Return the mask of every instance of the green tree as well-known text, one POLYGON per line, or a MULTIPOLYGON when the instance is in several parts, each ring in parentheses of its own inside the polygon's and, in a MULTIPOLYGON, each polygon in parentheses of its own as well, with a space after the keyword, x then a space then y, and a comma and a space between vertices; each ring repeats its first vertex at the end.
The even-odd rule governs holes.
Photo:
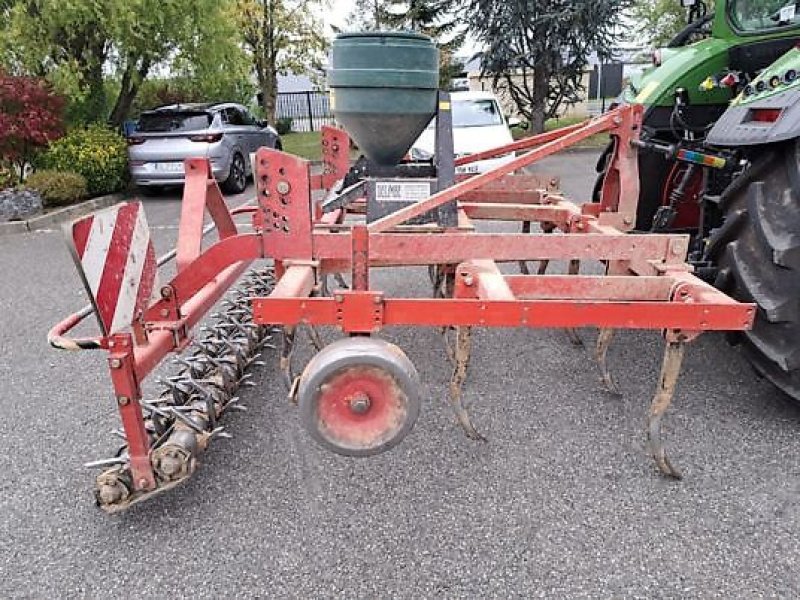
POLYGON ((560 107, 577 102, 583 89, 582 80, 588 64, 588 58, 594 51, 602 61, 610 57, 615 27, 627 2, 623 0, 591 0, 566 2, 562 0, 522 0, 515 2, 500 0, 471 0, 467 9, 471 33, 485 48, 482 54, 482 71, 493 78, 495 86, 507 92, 521 113, 530 121, 533 132, 543 132, 546 119, 556 116, 560 107))
MULTIPOLYGON (((678 0, 636 0, 631 7, 630 14, 635 24, 633 37, 655 47, 666 47, 670 41, 687 26, 687 11, 678 0)), ((709 13, 713 12, 715 3, 711 0, 706 2, 709 13)))
POLYGON ((0 11, 5 17, 0 25, 0 61, 11 71, 46 76, 58 90, 73 99, 72 116, 81 121, 107 121, 119 126, 127 116, 142 84, 153 72, 177 70, 183 74, 209 78, 225 73, 233 77, 246 77, 231 7, 233 0, 72 0, 68 2, 57 0, 3 0, 0 11), (108 86, 108 73, 115 84, 108 86))
POLYGON ((356 0, 354 7, 349 15, 347 19, 348 30, 357 31, 366 31, 381 30, 386 26, 387 10, 387 0, 356 0))
POLYGON ((261 103, 265 118, 271 122, 275 120, 278 88, 277 79, 279 74, 302 73, 321 70, 328 44, 323 34, 323 26, 318 15, 323 9, 325 3, 319 0, 237 0, 236 9, 237 20, 245 46, 251 57, 253 67, 261 96, 261 103))
POLYGON ((370 9, 367 18, 368 24, 375 22, 375 27, 368 26, 367 29, 387 29, 416 31, 431 37, 440 49, 440 87, 446 89, 450 84, 452 77, 459 74, 463 69, 463 64, 453 58, 464 42, 467 31, 457 11, 464 3, 458 0, 391 0, 371 1, 365 0, 355 9, 364 8, 370 9))

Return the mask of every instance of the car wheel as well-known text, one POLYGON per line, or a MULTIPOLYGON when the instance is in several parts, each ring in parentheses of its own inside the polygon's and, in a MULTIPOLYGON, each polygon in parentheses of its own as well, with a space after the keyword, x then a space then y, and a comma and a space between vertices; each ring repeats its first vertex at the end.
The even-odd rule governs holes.
POLYGON ((143 196, 150 197, 154 197, 159 196, 165 192, 164 186, 137 186, 137 191, 143 196))
POLYGON ((283 151, 283 146, 282 142, 280 138, 277 138, 274 145, 274 149, 279 151, 283 151))
POLYGON ((246 189, 247 181, 247 176, 245 164, 242 155, 237 152, 233 156, 228 177, 222 184, 223 191, 230 194, 237 194, 241 193, 246 189))

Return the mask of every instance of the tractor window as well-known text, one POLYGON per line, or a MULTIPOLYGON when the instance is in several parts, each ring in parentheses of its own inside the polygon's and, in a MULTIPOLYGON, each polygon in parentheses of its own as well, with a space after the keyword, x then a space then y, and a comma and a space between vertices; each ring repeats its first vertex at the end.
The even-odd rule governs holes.
POLYGON ((730 0, 729 5, 729 13, 732 24, 736 29, 742 32, 754 32, 792 26, 800 22, 800 7, 797 0, 730 0))

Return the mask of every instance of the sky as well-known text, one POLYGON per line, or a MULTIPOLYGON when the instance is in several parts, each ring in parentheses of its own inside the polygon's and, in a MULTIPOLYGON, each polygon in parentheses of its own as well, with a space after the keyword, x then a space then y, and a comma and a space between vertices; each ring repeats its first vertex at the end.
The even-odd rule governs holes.
POLYGON ((331 25, 342 28, 346 26, 346 19, 353 8, 355 3, 354 0, 330 0, 330 8, 324 12, 323 18, 327 31, 329 32, 333 31, 330 28, 331 25))

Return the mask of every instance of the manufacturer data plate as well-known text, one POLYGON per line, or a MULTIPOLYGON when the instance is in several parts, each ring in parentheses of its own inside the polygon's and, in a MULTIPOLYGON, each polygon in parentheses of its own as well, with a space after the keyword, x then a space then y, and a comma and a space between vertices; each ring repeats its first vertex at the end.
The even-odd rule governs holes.
POLYGON ((417 202, 428 198, 431 194, 431 183, 426 181, 394 181, 379 181, 375 182, 375 200, 378 202, 417 202))

